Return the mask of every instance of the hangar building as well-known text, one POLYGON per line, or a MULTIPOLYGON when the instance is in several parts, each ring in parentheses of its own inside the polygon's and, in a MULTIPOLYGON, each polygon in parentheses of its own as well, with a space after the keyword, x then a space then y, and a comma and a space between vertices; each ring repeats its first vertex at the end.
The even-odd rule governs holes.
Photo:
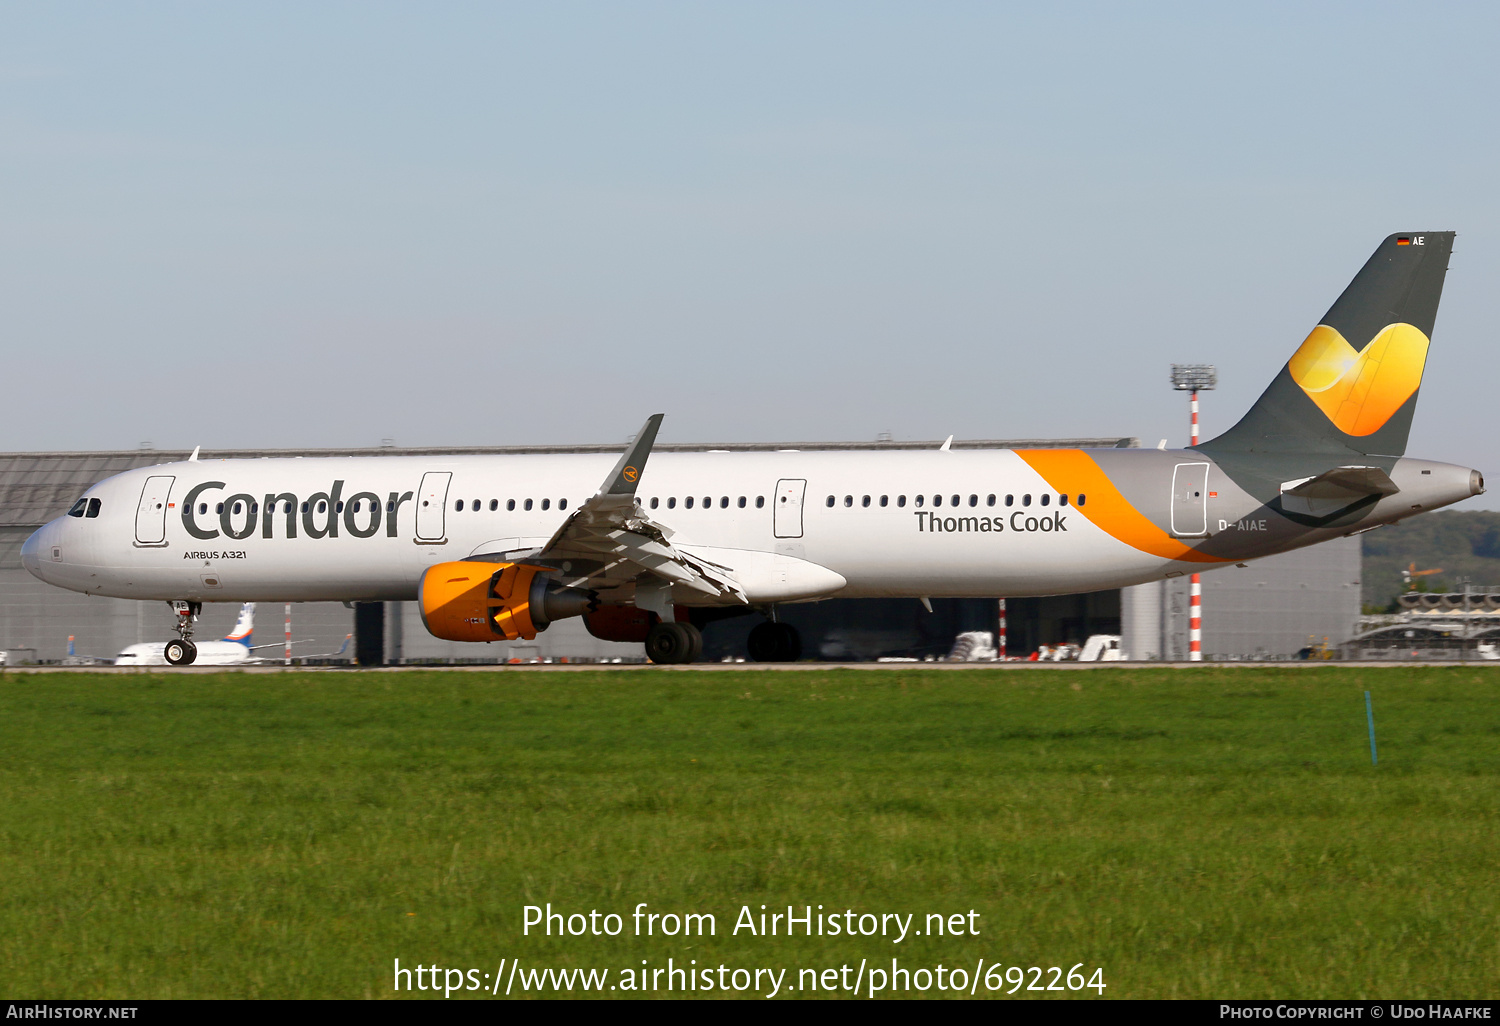
MULTIPOLYGON (((112 657, 128 644, 169 639, 172 617, 165 603, 89 597, 55 588, 32 578, 20 564, 20 546, 37 527, 62 514, 91 484, 121 471, 185 459, 188 453, 144 449, 127 451, 0 454, 0 649, 13 661, 59 662, 112 657)), ((1359 613, 1359 539, 1350 538, 1204 575, 1204 651, 1208 659, 1286 658, 1314 640, 1336 646, 1351 638, 1359 613)), ((640 661, 640 646, 595 640, 577 619, 560 621, 533 641, 476 646, 442 641, 427 634, 413 602, 341 604, 260 605, 256 612, 257 656, 281 659, 289 616, 294 657, 311 662, 359 658, 364 663, 485 662, 544 659, 640 661)), ((989 599, 933 599, 931 613, 914 600, 860 599, 782 606, 778 614, 802 632, 804 658, 843 660, 946 655, 960 631, 996 629, 997 604, 989 599)), ((1009 654, 1026 655, 1041 646, 1083 640, 1093 634, 1124 634, 1123 648, 1132 659, 1186 658, 1187 579, 1181 578, 1114 591, 1008 601, 1009 654)), ((620 445, 569 446, 222 451, 202 458, 619 452, 620 445)), ((858 450, 938 448, 939 442, 657 444, 656 451, 858 450)), ((733 658, 744 654, 744 636, 759 618, 744 617, 715 622, 705 632, 705 659, 733 658)), ((954 441, 953 448, 1127 447, 1140 444, 1133 438, 954 441)), ((205 605, 197 637, 206 640, 228 634, 238 614, 237 605, 205 605)))

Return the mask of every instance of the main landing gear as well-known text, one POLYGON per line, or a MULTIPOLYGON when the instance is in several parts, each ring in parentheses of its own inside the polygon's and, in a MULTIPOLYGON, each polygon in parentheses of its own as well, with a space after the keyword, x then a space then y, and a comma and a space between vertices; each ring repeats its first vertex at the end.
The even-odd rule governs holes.
POLYGON ((774 622, 763 622, 749 632, 747 648, 750 659, 756 662, 793 662, 800 658, 801 652, 800 633, 789 624, 774 622))
POLYGON ((700 630, 689 622, 663 621, 652 626, 646 637, 645 646, 646 655, 655 664, 681 664, 695 662, 702 654, 703 642, 700 630))
POLYGON ((174 601, 170 603, 176 616, 177 622, 174 628, 179 635, 179 639, 169 641, 164 648, 164 658, 169 665, 190 665, 196 660, 197 648, 192 641, 193 625, 201 612, 202 605, 198 602, 174 601))

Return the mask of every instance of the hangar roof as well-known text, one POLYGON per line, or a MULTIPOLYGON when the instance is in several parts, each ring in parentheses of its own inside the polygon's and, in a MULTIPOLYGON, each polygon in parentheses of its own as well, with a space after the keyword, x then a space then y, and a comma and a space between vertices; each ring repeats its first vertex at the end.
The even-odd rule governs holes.
MULTIPOLYGON (((142 449, 121 451, 0 453, 0 527, 37 527, 64 513, 78 496, 100 480, 131 469, 184 460, 190 455, 187 451, 142 449)), ((219 450, 200 452, 200 459, 318 456, 420 456, 592 453, 622 453, 627 443, 560 446, 377 448, 219 450)), ((657 443, 653 452, 752 451, 802 450, 806 451, 905 450, 936 449, 941 441, 878 441, 874 442, 657 443)), ((1139 440, 1132 437, 993 440, 952 441, 952 449, 1138 447, 1139 440)))

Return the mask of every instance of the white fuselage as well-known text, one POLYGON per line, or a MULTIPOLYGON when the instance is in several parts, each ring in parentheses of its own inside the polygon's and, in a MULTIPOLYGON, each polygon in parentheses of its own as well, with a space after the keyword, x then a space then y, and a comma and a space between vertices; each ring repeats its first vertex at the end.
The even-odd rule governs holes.
MULTIPOLYGON (((608 454, 299 458, 190 461, 134 470, 100 482, 87 495, 100 500, 98 517, 60 517, 32 537, 23 554, 28 569, 50 583, 91 594, 126 598, 207 601, 412 600, 427 567, 473 554, 540 547, 596 488, 616 458, 608 454)), ((1124 544, 1060 501, 1055 489, 1011 450, 878 452, 660 453, 653 456, 637 492, 645 514, 671 530, 673 546, 735 570, 752 603, 825 597, 1038 595, 1097 590, 1157 578, 1178 564, 1124 544), (933 515, 960 521, 959 530, 930 530, 933 515)))

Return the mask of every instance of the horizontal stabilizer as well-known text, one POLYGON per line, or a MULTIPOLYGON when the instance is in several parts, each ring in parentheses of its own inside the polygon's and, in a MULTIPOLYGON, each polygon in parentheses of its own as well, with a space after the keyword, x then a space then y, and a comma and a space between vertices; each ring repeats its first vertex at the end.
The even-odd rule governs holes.
POLYGON ((1290 515, 1308 517, 1318 520, 1338 515, 1353 506, 1367 503, 1397 493, 1399 489, 1384 470, 1369 466, 1341 466, 1312 477, 1285 482, 1281 485, 1280 504, 1282 512, 1290 515))
POLYGON ((1340 499, 1347 501, 1371 495, 1389 496, 1397 493, 1399 489, 1385 472, 1377 467, 1361 466, 1344 466, 1335 468, 1317 476, 1283 483, 1281 487, 1281 494, 1310 499, 1340 499))

